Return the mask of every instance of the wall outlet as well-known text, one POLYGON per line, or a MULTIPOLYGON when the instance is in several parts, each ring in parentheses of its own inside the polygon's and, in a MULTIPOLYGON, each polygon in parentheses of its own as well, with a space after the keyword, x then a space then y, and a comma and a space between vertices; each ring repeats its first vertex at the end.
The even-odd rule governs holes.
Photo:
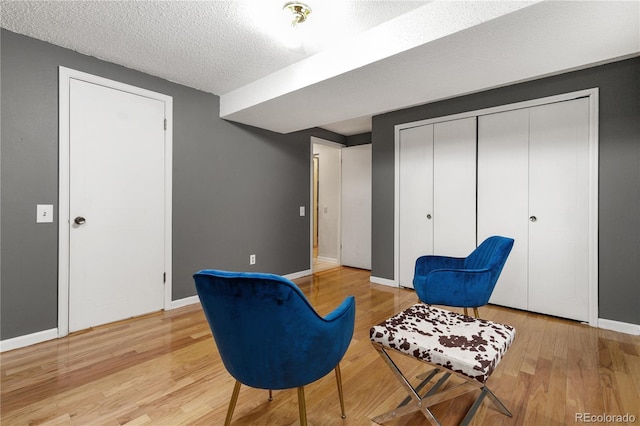
POLYGON ((301 216, 305 216, 305 206, 300 206, 299 211, 299 215, 301 216))
POLYGON ((250 255, 249 264, 251 265, 255 265, 256 261, 256 256, 257 255, 254 254, 250 255))

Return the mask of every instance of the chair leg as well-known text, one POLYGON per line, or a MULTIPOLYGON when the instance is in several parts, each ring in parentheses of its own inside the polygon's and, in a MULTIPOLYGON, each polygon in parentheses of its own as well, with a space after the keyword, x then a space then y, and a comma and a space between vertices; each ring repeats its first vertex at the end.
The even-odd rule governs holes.
POLYGON ((231 424, 231 420, 237 401, 241 384, 239 381, 236 381, 233 391, 231 399, 229 405, 226 418, 225 421, 225 426, 229 426, 231 424))
POLYGON ((304 387, 297 387, 298 391, 298 403, 299 407, 300 425, 303 426, 307 426, 306 409, 305 399, 304 392, 304 387))
POLYGON ((479 318, 478 308, 476 307, 473 308, 474 312, 475 318, 479 318))
POLYGON ((272 401, 273 400, 272 391, 273 390, 269 389, 269 394, 268 401, 272 401))
POLYGON ((467 316, 468 316, 468 312, 467 307, 462 308, 464 309, 464 315, 467 316))
POLYGON ((337 382, 338 392, 340 402, 341 410, 341 418, 344 419, 346 418, 343 390, 342 385, 341 374, 339 364, 338 364, 335 369, 335 373, 337 382))

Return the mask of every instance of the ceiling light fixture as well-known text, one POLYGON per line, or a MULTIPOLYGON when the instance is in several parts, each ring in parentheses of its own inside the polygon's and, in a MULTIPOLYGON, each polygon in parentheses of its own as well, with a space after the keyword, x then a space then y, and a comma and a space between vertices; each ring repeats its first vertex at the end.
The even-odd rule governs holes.
POLYGON ((291 26, 293 27, 306 21, 311 12, 311 8, 307 5, 303 3, 299 2, 287 2, 283 7, 283 11, 286 11, 291 14, 291 26))

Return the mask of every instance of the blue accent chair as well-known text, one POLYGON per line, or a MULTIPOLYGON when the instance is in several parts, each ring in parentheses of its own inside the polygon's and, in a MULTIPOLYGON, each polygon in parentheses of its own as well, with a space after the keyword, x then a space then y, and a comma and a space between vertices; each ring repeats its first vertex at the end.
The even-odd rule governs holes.
POLYGON ((197 272, 194 276, 197 292, 225 368, 236 380, 224 425, 230 425, 241 384, 256 388, 269 390, 269 400, 271 400, 271 390, 297 388, 300 420, 301 425, 307 425, 304 392, 304 387, 335 370, 342 415, 346 418, 339 363, 347 350, 353 336, 355 316, 355 297, 349 296, 334 310, 323 318, 317 314, 300 289, 291 281, 278 275, 259 273, 232 272, 209 269, 197 272))
POLYGON ((498 236, 492 236, 483 241, 467 258, 461 258, 441 256, 422 256, 416 260, 414 277, 413 282, 414 288, 421 302, 428 304, 463 307, 466 316, 468 307, 473 307, 476 319, 478 315, 477 308, 487 304, 514 243, 514 239, 498 236))

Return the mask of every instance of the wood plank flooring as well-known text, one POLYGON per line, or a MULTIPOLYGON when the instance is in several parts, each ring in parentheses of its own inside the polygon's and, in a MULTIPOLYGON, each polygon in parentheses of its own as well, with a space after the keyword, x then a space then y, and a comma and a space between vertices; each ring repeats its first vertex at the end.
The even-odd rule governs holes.
MULTIPOLYGON (((1 425, 218 425, 223 423, 234 381, 224 369, 199 304, 166 312, 161 312, 98 327, 63 338, 1 354, 1 425)), ((517 339, 487 384, 513 413, 513 418, 504 417, 485 398, 472 423, 476 425, 559 425, 576 423, 576 413, 634 415, 640 425, 640 337, 593 328, 571 321, 494 306, 479 309, 481 317, 515 326, 517 339)), ((418 301, 413 291, 370 284, 368 271, 342 267, 295 280, 321 315, 328 313, 348 295, 356 295, 357 311, 355 333, 350 347, 341 365, 348 419, 341 420, 334 375, 329 375, 305 388, 308 419, 311 425, 372 425, 371 418, 392 409, 406 396, 390 371, 369 343, 368 328, 418 301)), ((272 402, 267 401, 267 392, 242 386, 232 425, 299 425, 296 390, 276 391, 272 402)), ((444 425, 458 424, 475 397, 475 393, 433 406, 432 410, 444 425)), ((429 423, 419 412, 387 425, 423 425, 429 423)), ((414 375, 424 371, 425 365, 401 356, 397 362, 414 375)))

